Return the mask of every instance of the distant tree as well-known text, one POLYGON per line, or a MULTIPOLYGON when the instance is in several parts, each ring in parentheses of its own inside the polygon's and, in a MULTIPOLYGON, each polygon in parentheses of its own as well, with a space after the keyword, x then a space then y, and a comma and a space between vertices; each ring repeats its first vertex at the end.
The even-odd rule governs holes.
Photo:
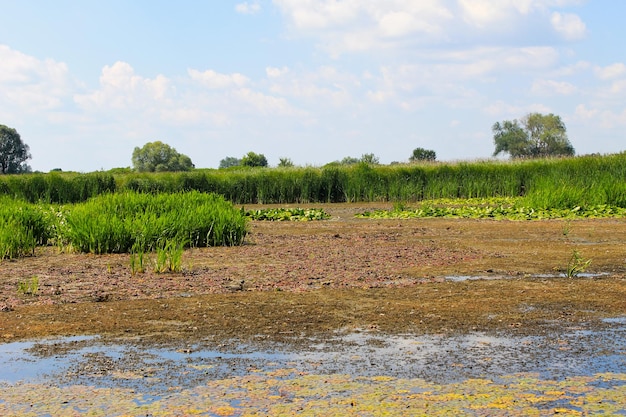
POLYGON ((360 159, 358 158, 347 156, 348 157, 344 157, 340 162, 339 160, 339 164, 344 165, 349 165, 358 164, 360 161, 360 159))
POLYGON ((409 161, 413 162, 422 161, 435 161, 436 159, 436 152, 433 150, 429 150, 419 147, 415 149, 414 148, 412 155, 410 156, 409 161))
POLYGON ((538 113, 531 113, 519 120, 496 122, 492 128, 495 147, 494 156, 503 153, 508 153, 511 158, 535 158, 557 156, 573 156, 575 151, 566 134, 566 127, 559 116, 552 114, 545 115, 538 113))
POLYGON ((268 167, 268 162, 266 158, 263 154, 257 154, 253 152, 249 152, 241 158, 241 165, 251 167, 268 167))
POLYGON ((176 171, 188 171, 194 168, 192 161, 188 156, 178 153, 175 149, 160 141, 146 143, 142 148, 135 147, 132 156, 132 161, 134 169, 139 172, 153 172, 176 171))
POLYGON ((360 159, 359 162, 364 163, 371 165, 378 165, 379 163, 379 158, 372 153, 367 153, 369 154, 363 154, 360 159))
POLYGON ((18 132, 14 129, 0 124, 0 174, 9 174, 30 172, 31 168, 24 162, 31 158, 31 154, 29 152, 29 146, 23 142, 18 132))
POLYGON ((293 167, 294 165, 294 164, 290 158, 280 158, 279 161, 278 167, 293 167))
POLYGON ((222 169, 241 165, 241 159, 234 157, 226 157, 220 161, 219 168, 222 169))

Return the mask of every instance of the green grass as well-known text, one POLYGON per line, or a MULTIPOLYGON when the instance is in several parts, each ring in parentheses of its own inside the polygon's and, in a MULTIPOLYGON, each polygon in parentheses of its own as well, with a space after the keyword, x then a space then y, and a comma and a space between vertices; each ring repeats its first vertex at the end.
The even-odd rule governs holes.
POLYGON ((247 233, 247 217, 220 195, 195 192, 163 194, 143 194, 132 192, 99 195, 83 203, 60 206, 28 203, 24 201, 5 197, 0 198, 0 260, 20 257, 33 254, 37 245, 55 244, 64 249, 98 254, 109 253, 141 253, 163 249, 169 253, 168 268, 178 269, 177 250, 188 247, 231 246, 242 244, 247 233))
POLYGON ((47 242, 50 232, 49 220, 42 210, 33 205, 25 204, 10 198, 4 197, 0 197, 0 260, 16 258, 33 254, 36 246, 47 242))
POLYGON ((399 164, 390 166, 359 164, 349 166, 331 165, 320 167, 204 169, 178 173, 134 173, 112 171, 86 174, 60 173, 0 176, 0 193, 34 202, 59 203, 72 203, 84 201, 99 194, 130 191, 148 194, 173 193, 192 191, 221 194, 227 200, 237 204, 285 204, 377 201, 400 201, 413 202, 444 198, 526 197, 525 205, 543 209, 603 205, 626 207, 626 152, 609 155, 595 155, 567 158, 529 160, 399 164))
POLYGON ((143 194, 132 192, 101 195, 100 196, 70 208, 66 216, 67 228, 64 236, 68 244, 79 251, 94 253, 127 253, 133 251, 153 251, 164 245, 174 242, 185 247, 232 246, 242 244, 247 232, 247 224, 245 216, 222 197, 214 194, 205 194, 197 192, 166 194, 143 194))

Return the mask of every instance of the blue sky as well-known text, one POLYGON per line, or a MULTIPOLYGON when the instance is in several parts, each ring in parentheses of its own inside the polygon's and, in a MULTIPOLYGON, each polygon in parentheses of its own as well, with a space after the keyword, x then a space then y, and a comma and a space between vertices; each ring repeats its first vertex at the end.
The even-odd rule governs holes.
POLYGON ((494 151, 491 127, 497 121, 518 119, 531 112, 559 114, 567 125, 569 138, 578 154, 619 152, 626 149, 626 55, 624 51, 626 2, 619 0, 254 0, 243 1, 87 0, 0 0, 0 123, 16 128, 31 149, 31 168, 45 172, 55 168, 85 172, 130 166, 133 148, 159 139, 189 156, 198 168, 215 167, 227 156, 240 157, 250 151, 265 154, 272 166, 285 156, 298 165, 319 165, 372 152, 384 163, 407 161, 416 147, 435 150, 440 161, 488 159, 494 151))

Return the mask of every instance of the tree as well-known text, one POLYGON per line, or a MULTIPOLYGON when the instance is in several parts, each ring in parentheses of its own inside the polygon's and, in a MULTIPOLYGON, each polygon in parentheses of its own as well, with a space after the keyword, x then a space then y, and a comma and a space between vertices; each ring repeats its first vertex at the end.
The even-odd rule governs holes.
POLYGON ((30 171, 30 167, 24 162, 31 158, 31 154, 29 152, 29 146, 22 141, 18 132, 14 129, 0 124, 0 174, 8 174, 28 172, 30 171))
POLYGON ((251 167, 268 167, 268 162, 266 158, 263 154, 257 154, 253 152, 249 152, 241 158, 241 165, 251 167))
POLYGON ((433 150, 429 150, 419 147, 415 149, 414 149, 412 154, 409 159, 410 162, 425 161, 435 161, 436 159, 436 152, 433 150))
POLYGON ((339 164, 344 165, 353 165, 358 163, 361 161, 357 158, 348 156, 346 157, 344 157, 340 162, 339 160, 339 164))
POLYGON ((368 153, 370 154, 363 154, 360 159, 359 162, 371 165, 378 165, 379 163, 379 158, 372 153, 368 153))
POLYGON ((142 148, 135 147, 132 156, 132 162, 135 170, 139 172, 153 172, 176 171, 188 171, 194 168, 192 161, 188 156, 179 153, 172 147, 159 141, 146 143, 142 148))
POLYGON ((495 150, 493 156, 503 153, 508 153, 511 158, 533 158, 559 156, 573 156, 575 151, 566 134, 566 127, 559 116, 552 114, 545 115, 538 113, 531 113, 519 120, 496 122, 493 127, 495 150))
POLYGON ((226 157, 220 161, 219 168, 222 169, 241 165, 241 159, 234 157, 226 157))
POLYGON ((286 168, 293 167, 294 165, 293 161, 289 158, 279 158, 279 162, 278 167, 282 167, 286 168))

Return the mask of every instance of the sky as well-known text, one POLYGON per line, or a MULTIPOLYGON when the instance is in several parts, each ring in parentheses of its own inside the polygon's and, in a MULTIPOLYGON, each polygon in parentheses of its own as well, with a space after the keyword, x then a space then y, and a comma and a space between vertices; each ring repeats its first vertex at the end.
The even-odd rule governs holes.
POLYGON ((626 149, 626 28, 626 1, 620 0, 254 0, 243 1, 153 0, 0 0, 0 123, 16 129, 30 149, 32 170, 47 172, 53 169, 87 172, 132 166, 132 149, 159 140, 190 157, 197 168, 217 168, 224 157, 241 157, 250 151, 266 155, 271 167, 288 157, 297 165, 319 166, 337 160, 373 153, 383 163, 406 162, 416 147, 434 150, 441 161, 480 160, 490 158, 494 150, 492 125, 499 121, 520 119, 530 112, 560 115, 577 154, 621 152, 626 149))

